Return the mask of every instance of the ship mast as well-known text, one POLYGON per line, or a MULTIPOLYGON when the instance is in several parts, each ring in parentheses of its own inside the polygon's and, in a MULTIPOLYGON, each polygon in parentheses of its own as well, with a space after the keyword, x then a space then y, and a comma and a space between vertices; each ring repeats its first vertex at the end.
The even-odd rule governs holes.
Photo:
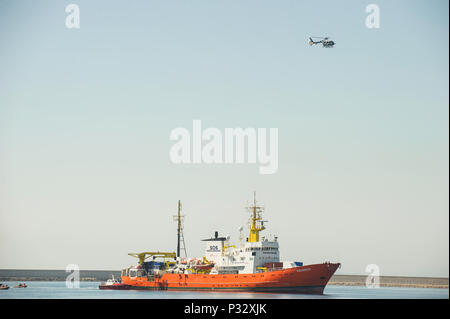
POLYGON ((261 215, 264 209, 262 206, 257 206, 256 196, 256 192, 254 192, 254 201, 253 206, 252 206, 246 208, 251 212, 251 225, 248 242, 258 242, 259 240, 259 232, 265 229, 262 222, 262 217, 261 215))
POLYGON ((187 257, 187 255, 184 238, 183 231, 183 221, 185 216, 181 214, 181 202, 179 199, 178 204, 178 212, 176 216, 173 216, 175 221, 177 222, 177 249, 176 256, 180 258, 180 250, 183 249, 186 257, 187 257), (182 245, 184 247, 181 247, 181 243, 182 245))

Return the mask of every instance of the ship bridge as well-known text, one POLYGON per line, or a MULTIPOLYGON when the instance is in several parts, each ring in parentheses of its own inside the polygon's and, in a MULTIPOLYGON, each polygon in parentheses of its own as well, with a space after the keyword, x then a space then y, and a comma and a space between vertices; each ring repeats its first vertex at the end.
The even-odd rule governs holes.
POLYGON ((251 222, 249 236, 243 246, 237 247, 228 243, 229 237, 219 237, 216 231, 214 237, 202 240, 206 242, 205 253, 205 257, 209 260, 215 263, 215 267, 210 273, 253 273, 266 270, 265 264, 279 263, 280 259, 279 250, 279 245, 276 237, 269 239, 263 236, 260 239, 260 232, 265 229, 264 222, 262 218, 263 207, 258 205, 256 199, 256 195, 254 195, 254 204, 246 209, 251 213, 251 222))

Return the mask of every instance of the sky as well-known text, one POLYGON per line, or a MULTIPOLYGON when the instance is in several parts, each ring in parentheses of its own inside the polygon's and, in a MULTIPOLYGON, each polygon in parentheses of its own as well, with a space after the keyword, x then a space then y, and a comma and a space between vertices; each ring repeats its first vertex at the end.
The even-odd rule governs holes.
POLYGON ((341 274, 365 274, 366 265, 377 264, 382 275, 449 277, 449 188, 448 1, 403 0, 393 1, 217 1, 24 1, 0 1, 0 269, 63 269, 69 264, 77 264, 82 269, 119 270, 137 261, 127 253, 145 251, 176 251, 176 225, 172 218, 181 199, 186 217, 184 235, 189 256, 203 256, 203 241, 216 231, 237 241, 239 226, 247 227, 248 215, 244 209, 256 190, 258 199, 265 207, 266 233, 278 236, 281 258, 309 263, 342 262, 341 274), (261 176, 257 164, 173 164, 168 156, 171 148, 170 131, 181 126, 192 131, 193 120, 201 120, 204 128, 278 128, 278 172, 261 176), (65 7, 74 2, 80 9, 80 29, 67 29, 65 7), (380 7, 380 29, 366 28, 366 6, 372 2, 380 7), (337 44, 332 50, 308 45, 308 36, 330 36, 337 44))

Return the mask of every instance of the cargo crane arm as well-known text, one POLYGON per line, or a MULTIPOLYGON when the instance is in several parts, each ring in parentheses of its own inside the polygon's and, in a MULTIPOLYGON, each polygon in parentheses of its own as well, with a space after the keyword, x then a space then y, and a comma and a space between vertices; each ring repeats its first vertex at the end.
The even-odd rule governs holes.
POLYGON ((139 264, 142 265, 147 258, 151 257, 155 258, 159 257, 166 258, 171 258, 175 259, 176 257, 176 253, 174 252, 161 252, 157 251, 159 252, 151 252, 131 253, 127 254, 134 257, 135 257, 139 259, 139 264))

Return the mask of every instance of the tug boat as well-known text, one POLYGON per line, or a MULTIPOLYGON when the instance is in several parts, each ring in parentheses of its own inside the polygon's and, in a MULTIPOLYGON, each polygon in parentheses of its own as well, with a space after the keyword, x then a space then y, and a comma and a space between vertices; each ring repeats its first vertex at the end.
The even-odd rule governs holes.
POLYGON ((112 279, 109 279, 105 282, 107 283, 103 282, 99 285, 99 289, 106 290, 106 289, 113 290, 124 290, 132 288, 129 285, 125 284, 122 283, 114 278, 114 276, 112 276, 112 279))
MULTIPOLYGON (((303 262, 295 261, 280 261, 278 237, 260 237, 260 232, 265 229, 264 222, 262 218, 263 207, 258 205, 255 194, 253 205, 247 208, 251 214, 251 226, 246 241, 237 246, 229 244, 230 237, 220 237, 217 231, 212 238, 203 239, 206 245, 204 258, 195 258, 189 259, 180 257, 180 237, 183 238, 180 225, 182 218, 180 214, 181 204, 178 202, 178 240, 177 253, 171 252, 145 252, 128 254, 139 259, 139 265, 123 269, 121 273, 122 283, 134 289, 155 289, 159 290, 172 289, 180 290, 227 291, 244 291, 261 292, 322 294, 326 285, 341 264, 326 262, 319 264, 303 265, 303 262), (151 257, 152 261, 145 261, 151 257), (163 258, 162 262, 156 259, 163 258)), ((240 230, 242 236, 242 226, 240 230)))

